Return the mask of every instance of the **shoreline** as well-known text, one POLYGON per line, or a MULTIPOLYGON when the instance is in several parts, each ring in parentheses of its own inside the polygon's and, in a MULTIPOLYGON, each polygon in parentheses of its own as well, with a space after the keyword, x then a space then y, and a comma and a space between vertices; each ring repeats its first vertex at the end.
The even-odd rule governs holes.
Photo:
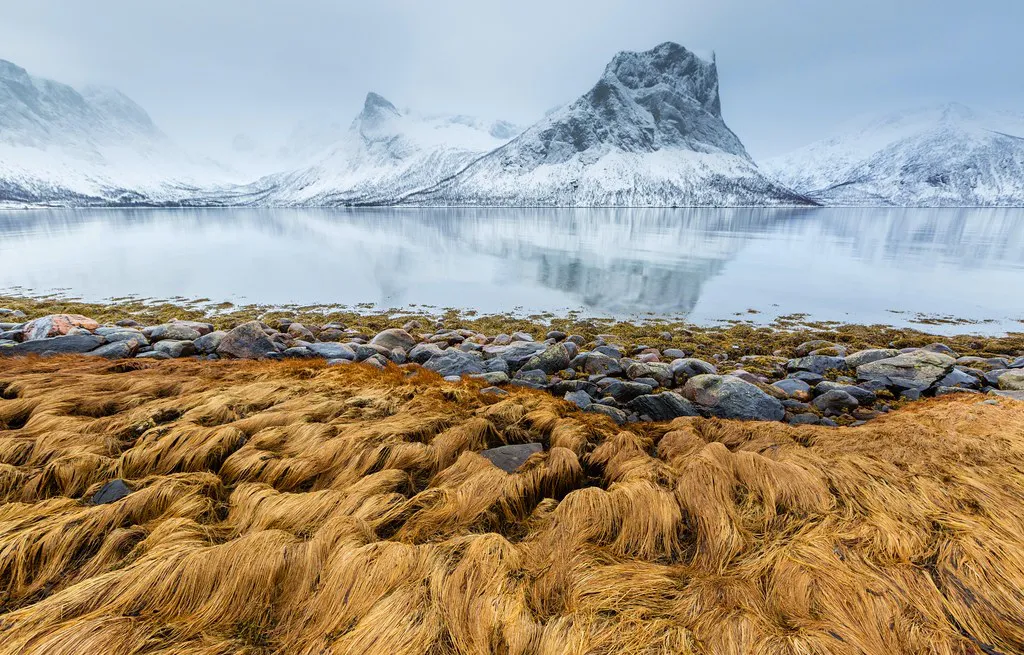
POLYGON ((437 314, 406 312, 364 313, 330 306, 291 308, 213 304, 207 300, 152 304, 137 300, 85 303, 65 298, 0 298, 0 355, 89 355, 121 360, 221 359, 306 360, 336 366, 358 364, 380 368, 426 368, 452 383, 471 382, 486 394, 502 397, 512 386, 548 392, 588 412, 602 413, 620 425, 698 416, 836 426, 861 424, 921 398, 959 393, 1000 395, 1024 400, 1024 332, 998 337, 969 334, 941 336, 915 329, 806 321, 796 314, 763 327, 740 322, 723 326, 702 326, 662 319, 634 322, 569 315, 481 315, 453 310, 437 314))

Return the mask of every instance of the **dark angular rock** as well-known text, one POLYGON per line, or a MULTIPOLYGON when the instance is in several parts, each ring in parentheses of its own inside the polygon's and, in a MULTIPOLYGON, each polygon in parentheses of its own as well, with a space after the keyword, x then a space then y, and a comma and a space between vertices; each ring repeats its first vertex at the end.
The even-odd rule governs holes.
POLYGON ((820 423, 821 418, 812 413, 802 413, 793 415, 787 422, 791 425, 816 425, 820 423))
POLYGON ((628 417, 626 413, 619 409, 598 403, 593 403, 583 410, 587 412, 602 414, 612 419, 617 425, 623 425, 627 423, 628 417))
POLYGON ((666 421, 685 416, 697 416, 701 414, 693 404, 678 394, 670 392, 639 396, 628 403, 628 407, 638 414, 645 415, 656 421, 666 421))
POLYGON ((654 388, 649 385, 610 378, 606 378, 597 385, 603 392, 618 401, 624 403, 642 395, 652 394, 654 388))
POLYGON ((622 358, 624 354, 623 350, 617 346, 604 344, 598 346, 593 349, 593 352, 599 353, 617 360, 622 358))
POLYGON ((814 399, 813 404, 818 410, 828 415, 837 415, 851 411, 859 406, 859 402, 850 394, 841 390, 835 389, 826 392, 814 399))
POLYGON ((491 461, 494 465, 508 473, 512 473, 522 466, 532 455, 543 451, 543 445, 539 443, 528 443, 503 446, 482 451, 481 455, 491 461))
POLYGON ((576 391, 572 391, 564 393, 564 399, 574 404, 581 409, 584 409, 594 402, 592 397, 584 391, 580 390, 576 391))
POLYGON ((812 386, 824 381, 824 377, 819 374, 806 371, 798 371, 788 375, 786 379, 794 379, 803 381, 812 386))
POLYGON ((823 381, 814 387, 814 396, 820 396, 834 390, 838 390, 847 393, 855 398, 859 404, 866 405, 873 404, 877 399, 876 394, 871 390, 855 385, 847 385, 829 381, 823 381))
POLYGON ((958 367, 954 367, 948 374, 936 383, 936 387, 957 387, 969 389, 976 389, 980 387, 980 383, 979 379, 958 367))
POLYGON ((105 484, 89 501, 93 505, 99 505, 110 504, 118 501, 131 494, 132 490, 122 479, 117 479, 105 484))
POLYGON ((138 342, 130 340, 109 343, 86 353, 88 355, 102 357, 109 359, 117 359, 133 357, 137 352, 139 348, 138 342))
POLYGON ((921 397, 921 390, 916 388, 907 388, 900 391, 899 395, 901 399, 912 401, 918 401, 921 397))
POLYGON ((153 344, 153 347, 156 352, 162 352, 173 358, 187 357, 195 354, 196 350, 193 341, 187 340, 182 340, 164 339, 153 344))
POLYGON ((564 344, 559 343, 548 348, 542 352, 529 359, 523 366, 524 369, 535 370, 540 370, 549 374, 553 374, 561 370, 568 368, 571 360, 568 350, 564 344))
POLYGON ((19 356, 33 354, 83 354, 96 349, 106 343, 106 339, 101 336, 90 334, 75 334, 70 335, 29 340, 1 349, 0 354, 8 356, 19 356))
POLYGON ((214 331, 200 337, 193 342, 198 352, 205 354, 211 354, 216 352, 221 342, 228 333, 225 331, 214 331))

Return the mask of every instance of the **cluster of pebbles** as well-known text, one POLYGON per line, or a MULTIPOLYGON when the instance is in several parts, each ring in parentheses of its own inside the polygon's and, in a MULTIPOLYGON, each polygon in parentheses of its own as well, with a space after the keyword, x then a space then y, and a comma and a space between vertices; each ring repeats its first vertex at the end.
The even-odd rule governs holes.
POLYGON ((415 321, 371 335, 335 322, 314 327, 283 319, 272 325, 253 320, 228 330, 217 330, 209 323, 181 320, 146 327, 128 319, 106 326, 82 315, 56 314, 29 320, 21 312, 0 309, 0 346, 0 356, 80 354, 109 358, 166 359, 189 357, 208 359, 323 359, 330 365, 422 366, 455 383, 468 379, 480 381, 483 395, 502 396, 510 385, 547 391, 577 405, 583 411, 601 413, 621 424, 639 421, 662 421, 684 416, 706 416, 746 420, 788 421, 793 424, 857 425, 888 412, 897 403, 953 393, 981 393, 1024 400, 1024 359, 960 357, 943 343, 902 350, 879 348, 847 352, 844 346, 825 341, 810 341, 797 347, 789 360, 779 359, 770 377, 743 370, 744 358, 729 363, 731 370, 718 371, 728 357, 723 354, 711 362, 695 358, 678 349, 620 345, 615 335, 599 335, 591 339, 554 330, 539 342, 529 333, 486 335, 469 329, 448 329, 415 321))

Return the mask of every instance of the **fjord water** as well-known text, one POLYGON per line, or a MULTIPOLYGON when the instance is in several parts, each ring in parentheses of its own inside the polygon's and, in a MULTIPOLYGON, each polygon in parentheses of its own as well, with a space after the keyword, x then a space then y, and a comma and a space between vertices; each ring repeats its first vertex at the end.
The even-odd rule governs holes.
POLYGON ((588 315, 622 317, 685 317, 703 323, 732 319, 766 321, 780 315, 803 313, 814 319, 906 325, 924 315, 983 321, 968 326, 928 325, 931 331, 1005 332, 1024 328, 1024 209, 394 209, 338 210, 264 209, 78 209, 0 211, 0 292, 42 294, 56 291, 94 301, 130 295, 156 299, 179 298, 269 304, 373 304, 382 309, 415 306, 452 307, 485 313, 511 311, 529 313, 579 310, 588 315))

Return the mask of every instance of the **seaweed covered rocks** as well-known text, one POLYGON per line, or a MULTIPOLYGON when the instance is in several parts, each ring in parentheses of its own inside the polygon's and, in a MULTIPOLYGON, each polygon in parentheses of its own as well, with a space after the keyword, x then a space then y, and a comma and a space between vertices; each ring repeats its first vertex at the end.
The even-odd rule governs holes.
POLYGON ((318 324, 308 316, 297 319, 245 320, 216 329, 213 323, 200 320, 166 320, 147 327, 127 318, 106 325, 80 314, 50 314, 34 317, 0 312, 0 356, 86 355, 114 359, 136 358, 154 360, 179 359, 321 360, 332 366, 359 363, 381 369, 391 366, 426 368, 452 383, 465 381, 486 388, 488 398, 501 398, 502 388, 517 387, 550 393, 586 412, 601 414, 620 424, 698 416, 757 421, 785 421, 793 424, 854 425, 885 414, 899 404, 925 397, 965 393, 1020 394, 1024 389, 1024 350, 1003 349, 1000 356, 976 350, 962 357, 947 344, 922 342, 920 347, 896 349, 889 342, 866 348, 856 348, 819 338, 762 354, 734 355, 735 351, 765 352, 763 345, 738 343, 704 358, 694 356, 693 350, 654 343, 670 341, 675 333, 663 330, 646 343, 611 333, 583 334, 534 326, 533 333, 516 330, 502 332, 445 325, 443 321, 408 321, 400 327, 382 327, 372 330, 336 322, 318 324))

